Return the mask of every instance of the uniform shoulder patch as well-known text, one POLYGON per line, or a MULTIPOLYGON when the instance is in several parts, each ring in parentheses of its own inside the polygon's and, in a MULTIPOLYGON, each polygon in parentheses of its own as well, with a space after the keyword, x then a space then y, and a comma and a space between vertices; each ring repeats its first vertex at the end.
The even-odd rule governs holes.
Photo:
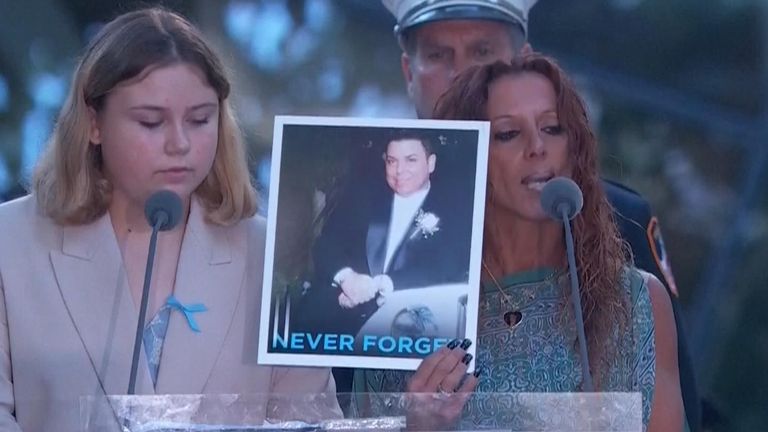
POLYGON ((666 252, 660 226, 657 218, 654 215, 649 222, 647 229, 647 236, 654 260, 659 268, 665 279, 666 284, 669 288, 671 292, 675 297, 679 297, 678 291, 675 282, 668 256, 666 252))

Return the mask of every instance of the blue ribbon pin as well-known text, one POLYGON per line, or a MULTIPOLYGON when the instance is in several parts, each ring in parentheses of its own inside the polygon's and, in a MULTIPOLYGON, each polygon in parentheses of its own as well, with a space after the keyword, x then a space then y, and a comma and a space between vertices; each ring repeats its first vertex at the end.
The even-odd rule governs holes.
POLYGON ((173 309, 175 309, 183 313, 190 328, 195 332, 202 332, 194 318, 193 314, 208 311, 205 305, 200 303, 194 304, 184 305, 180 302, 172 295, 167 298, 166 304, 173 309))

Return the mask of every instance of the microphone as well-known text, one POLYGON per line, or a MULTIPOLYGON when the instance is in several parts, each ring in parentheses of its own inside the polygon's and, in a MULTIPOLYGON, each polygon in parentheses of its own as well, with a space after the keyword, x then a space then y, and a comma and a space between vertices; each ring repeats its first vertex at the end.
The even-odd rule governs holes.
POLYGON ((593 382, 589 368, 589 361, 580 296, 580 290, 576 267, 574 247, 570 221, 578 215, 583 206, 583 195, 577 184, 571 179, 564 177, 556 177, 547 182, 541 192, 540 201, 543 210, 553 219, 562 222, 565 230, 566 249, 571 287, 571 297, 577 329, 584 386, 584 390, 590 392, 594 390, 593 382))
POLYGON ((581 210, 583 206, 583 196, 580 189, 573 180, 565 177, 555 177, 547 182, 542 190, 540 198, 541 204, 545 212, 552 218, 556 220, 561 220, 561 214, 565 212, 567 219, 572 220, 581 210))
POLYGON ((152 228, 142 293, 137 327, 133 351, 128 390, 129 395, 135 394, 135 384, 144 326, 151 278, 153 267, 158 232, 171 230, 179 223, 182 213, 182 202, 180 197, 173 192, 166 190, 161 190, 152 194, 145 202, 145 216, 147 221, 152 228))
POLYGON ((145 202, 145 216, 147 221, 153 228, 157 226, 158 231, 165 231, 173 229, 178 223, 181 217, 182 211, 182 203, 180 197, 173 192, 166 190, 161 190, 152 194, 145 202))

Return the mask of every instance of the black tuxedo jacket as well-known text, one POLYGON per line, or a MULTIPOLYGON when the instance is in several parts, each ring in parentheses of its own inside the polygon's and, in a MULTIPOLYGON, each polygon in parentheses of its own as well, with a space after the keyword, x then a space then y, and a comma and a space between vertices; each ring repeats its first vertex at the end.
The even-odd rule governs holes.
POLYGON ((394 195, 388 187, 379 188, 366 194, 358 193, 347 197, 333 212, 315 243, 313 250, 314 276, 309 290, 300 303, 306 305, 299 310, 301 327, 316 332, 320 330, 355 333, 377 308, 375 300, 351 309, 343 309, 337 304, 341 289, 334 285, 333 278, 342 269, 348 267, 356 272, 373 276, 385 274, 391 278, 395 291, 448 283, 468 282, 472 223, 472 195, 443 187, 438 183, 432 182, 430 190, 400 243, 394 252, 387 267, 384 266, 394 195), (420 228, 416 218, 419 214, 431 214, 438 218, 437 231, 420 228))
POLYGON ((374 276, 386 273, 392 280, 395 290, 414 288, 444 283, 468 281, 469 249, 471 238, 471 213, 470 202, 459 205, 462 209, 451 209, 450 198, 433 185, 417 213, 412 219, 404 237, 396 248, 386 269, 384 268, 389 229, 393 217, 392 210, 394 195, 390 192, 368 197, 368 203, 352 207, 338 208, 336 221, 330 221, 314 248, 314 254, 316 274, 330 280, 343 267, 351 267, 354 271, 374 276), (438 221, 434 231, 430 230, 430 226, 420 226, 418 222, 419 215, 436 217, 438 221))

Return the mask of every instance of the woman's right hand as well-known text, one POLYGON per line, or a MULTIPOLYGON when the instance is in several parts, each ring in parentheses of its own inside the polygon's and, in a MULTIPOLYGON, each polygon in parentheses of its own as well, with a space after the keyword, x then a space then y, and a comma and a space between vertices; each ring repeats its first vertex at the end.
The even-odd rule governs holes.
POLYGON ((478 368, 474 374, 467 375, 466 371, 473 356, 465 351, 473 343, 468 339, 454 340, 422 361, 416 372, 409 381, 407 388, 410 398, 406 421, 407 430, 444 430, 452 428, 459 418, 467 401, 476 387, 482 370, 478 368))

